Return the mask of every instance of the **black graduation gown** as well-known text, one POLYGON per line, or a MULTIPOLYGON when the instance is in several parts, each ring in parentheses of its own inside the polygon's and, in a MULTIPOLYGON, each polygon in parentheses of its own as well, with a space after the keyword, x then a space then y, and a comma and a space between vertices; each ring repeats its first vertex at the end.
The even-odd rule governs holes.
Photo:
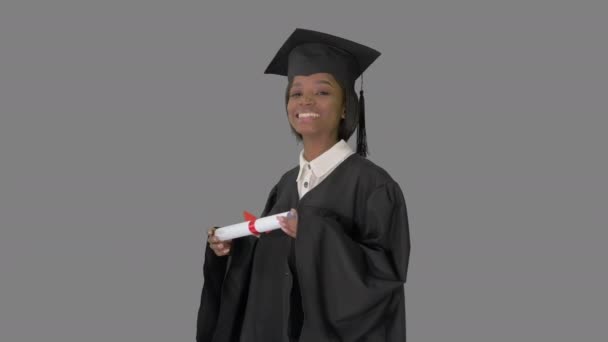
POLYGON ((217 257, 208 246, 205 253, 204 274, 205 281, 202 292, 197 331, 197 342, 275 342, 288 341, 294 275, 287 260, 292 252, 301 298, 303 317, 298 342, 348 341, 406 341, 404 284, 406 280, 410 250, 410 239, 405 201, 399 186, 385 170, 355 153, 346 159, 323 181, 299 199, 296 178, 300 167, 295 167, 283 175, 271 191, 261 216, 267 216, 296 208, 298 212, 298 230, 296 240, 289 237, 279 229, 262 235, 258 238, 250 236, 234 240, 230 257, 217 257))

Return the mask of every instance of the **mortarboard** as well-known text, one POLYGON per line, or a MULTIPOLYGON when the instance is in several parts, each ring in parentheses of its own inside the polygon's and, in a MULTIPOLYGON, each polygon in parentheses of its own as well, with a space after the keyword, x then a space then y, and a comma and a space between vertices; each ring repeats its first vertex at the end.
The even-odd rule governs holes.
POLYGON ((295 76, 324 72, 332 74, 345 90, 347 113, 345 121, 347 140, 358 126, 357 143, 357 153, 363 156, 367 156, 367 148, 365 128, 365 115, 363 91, 362 86, 358 101, 354 88, 355 80, 380 56, 380 52, 368 47, 346 39, 320 32, 298 28, 290 35, 278 51, 266 69, 264 74, 274 74, 286 76, 290 82, 295 76))

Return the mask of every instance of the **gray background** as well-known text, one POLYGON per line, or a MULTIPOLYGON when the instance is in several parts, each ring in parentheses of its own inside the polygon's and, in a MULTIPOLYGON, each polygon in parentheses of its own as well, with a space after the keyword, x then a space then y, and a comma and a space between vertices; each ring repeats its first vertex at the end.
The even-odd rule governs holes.
POLYGON ((353 39, 381 50, 383 54, 365 75, 370 159, 387 170, 401 184, 408 204, 413 248, 406 294, 409 342, 462 341, 605 341, 608 335, 607 236, 608 183, 607 179, 608 9, 605 1, 541 1, 425 0, 384 3, 380 1, 241 1, 50 1, 1 1, 0 11, 0 342, 60 341, 193 341, 201 288, 204 233, 209 226, 240 222, 242 209, 259 213, 271 187, 286 170, 296 165, 299 147, 290 132, 283 108, 284 77, 262 74, 274 53, 295 27, 319 30, 353 39))

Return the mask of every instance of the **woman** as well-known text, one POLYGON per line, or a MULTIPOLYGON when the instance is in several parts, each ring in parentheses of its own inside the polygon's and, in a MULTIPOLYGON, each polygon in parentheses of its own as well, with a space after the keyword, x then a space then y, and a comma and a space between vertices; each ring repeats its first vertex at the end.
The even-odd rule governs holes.
POLYGON ((280 49, 265 72, 288 76, 286 103, 288 120, 293 131, 303 144, 299 165, 286 172, 271 191, 261 217, 291 210, 289 216, 280 219, 281 229, 256 237, 252 236, 221 242, 209 231, 209 244, 205 254, 204 281, 198 320, 197 341, 307 341, 405 341, 405 307, 403 285, 406 279, 410 249, 409 231, 405 202, 399 186, 383 169, 366 159, 363 92, 358 102, 353 83, 380 54, 375 50, 341 38, 319 32, 296 29, 280 49), (358 126, 357 153, 353 152, 346 142, 358 126))

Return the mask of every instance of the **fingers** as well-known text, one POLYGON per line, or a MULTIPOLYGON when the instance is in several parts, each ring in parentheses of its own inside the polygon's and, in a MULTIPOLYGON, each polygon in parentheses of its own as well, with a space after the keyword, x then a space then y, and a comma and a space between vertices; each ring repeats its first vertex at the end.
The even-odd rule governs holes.
POLYGON ((296 238, 298 225, 297 215, 297 211, 295 209, 291 209, 286 216, 278 216, 277 219, 280 225, 282 230, 288 235, 293 238, 296 238))
POLYGON ((217 256, 222 256, 229 255, 231 250, 230 245, 224 244, 219 244, 217 248, 212 247, 212 248, 217 256))
POLYGON ((293 208, 287 213, 286 217, 287 219, 296 220, 297 220, 297 210, 294 208, 293 208))
POLYGON ((216 255, 221 256, 227 255, 230 253, 231 247, 231 242, 229 242, 223 241, 225 242, 214 243, 210 243, 210 247, 214 252, 216 255))
POLYGON ((230 240, 225 241, 221 241, 218 237, 214 235, 215 231, 215 227, 208 230, 208 240, 210 247, 214 252, 218 256, 224 256, 229 254, 231 249, 232 241, 230 240))
POLYGON ((287 229, 289 228, 281 227, 281 229, 284 233, 293 238, 296 238, 296 233, 294 231, 287 229))

